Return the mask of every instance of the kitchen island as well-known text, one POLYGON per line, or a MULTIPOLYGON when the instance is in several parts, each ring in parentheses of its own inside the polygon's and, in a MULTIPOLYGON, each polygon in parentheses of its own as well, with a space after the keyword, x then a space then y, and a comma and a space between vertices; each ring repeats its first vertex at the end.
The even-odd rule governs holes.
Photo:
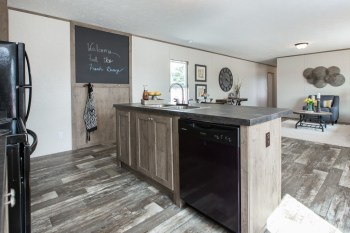
POLYGON ((281 199, 281 117, 293 112, 287 109, 241 106, 196 104, 188 107, 158 106, 152 107, 139 104, 115 104, 117 125, 117 157, 121 164, 133 170, 138 174, 171 195, 176 205, 181 205, 179 178, 179 148, 178 119, 183 118, 225 125, 231 125, 240 126, 240 186, 241 232, 262 232, 265 226, 267 218, 278 205, 281 199))

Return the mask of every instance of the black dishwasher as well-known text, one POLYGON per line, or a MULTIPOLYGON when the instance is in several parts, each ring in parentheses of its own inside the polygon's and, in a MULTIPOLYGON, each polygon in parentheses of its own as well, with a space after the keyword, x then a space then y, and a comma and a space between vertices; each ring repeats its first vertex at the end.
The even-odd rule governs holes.
POLYGON ((236 233, 241 232, 240 213, 240 139, 239 126, 217 124, 187 119, 179 119, 179 126, 180 188, 180 195, 182 200, 205 215, 216 221, 236 233))

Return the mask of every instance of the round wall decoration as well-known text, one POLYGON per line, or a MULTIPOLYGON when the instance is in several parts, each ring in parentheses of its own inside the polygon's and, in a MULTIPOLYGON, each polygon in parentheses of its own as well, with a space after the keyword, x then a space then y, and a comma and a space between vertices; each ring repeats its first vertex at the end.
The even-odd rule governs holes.
POLYGON ((342 86, 345 82, 345 77, 339 72, 341 72, 339 67, 333 66, 332 66, 328 68, 321 66, 319 66, 315 68, 308 68, 303 71, 303 75, 308 83, 313 85, 318 88, 322 88, 329 84, 334 87, 342 86))
POLYGON ((231 72, 229 68, 222 68, 219 74, 219 84, 221 89, 226 92, 230 91, 233 85, 233 77, 231 72))

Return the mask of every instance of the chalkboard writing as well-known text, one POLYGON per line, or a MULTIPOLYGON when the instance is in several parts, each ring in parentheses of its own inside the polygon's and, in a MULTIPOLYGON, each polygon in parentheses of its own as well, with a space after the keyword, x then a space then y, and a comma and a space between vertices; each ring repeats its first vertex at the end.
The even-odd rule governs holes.
POLYGON ((129 84, 129 37, 127 36, 110 33, 87 28, 79 26, 75 26, 75 49, 76 71, 76 83, 102 83, 125 84, 129 84))

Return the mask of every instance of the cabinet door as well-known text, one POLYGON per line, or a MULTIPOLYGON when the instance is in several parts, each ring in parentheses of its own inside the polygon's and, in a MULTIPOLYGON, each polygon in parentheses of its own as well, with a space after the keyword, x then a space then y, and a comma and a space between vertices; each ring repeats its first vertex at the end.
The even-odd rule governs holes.
POLYGON ((151 159, 152 154, 150 153, 151 133, 150 123, 151 119, 150 119, 149 115, 139 113, 137 114, 136 115, 136 152, 137 170, 150 177, 151 177, 151 172, 152 168, 151 159))
POLYGON ((152 128, 151 130, 152 134, 150 140, 151 138, 151 142, 150 152, 153 156, 150 158, 152 159, 151 163, 154 167, 152 170, 152 178, 168 188, 172 190, 173 188, 173 161, 172 124, 172 117, 165 117, 161 116, 151 115, 150 117, 151 119, 150 124, 152 128))
POLYGON ((116 133, 117 131, 117 156, 118 160, 119 160, 130 166, 131 166, 131 161, 130 140, 130 112, 126 111, 120 111, 118 110, 116 114, 116 118, 117 120, 116 124, 117 128, 116 133))

